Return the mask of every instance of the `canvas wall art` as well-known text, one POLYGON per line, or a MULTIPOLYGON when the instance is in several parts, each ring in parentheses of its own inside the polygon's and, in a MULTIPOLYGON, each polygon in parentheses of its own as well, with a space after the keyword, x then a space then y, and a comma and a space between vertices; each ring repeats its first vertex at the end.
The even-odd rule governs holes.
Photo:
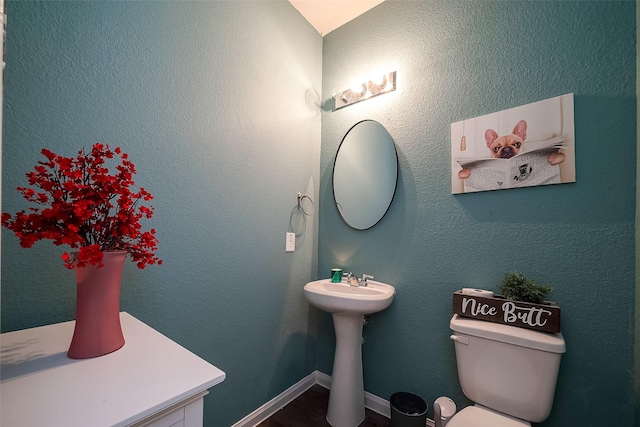
POLYGON ((458 122, 451 124, 452 193, 456 194, 575 182, 575 149, 574 110, 573 93, 458 122))

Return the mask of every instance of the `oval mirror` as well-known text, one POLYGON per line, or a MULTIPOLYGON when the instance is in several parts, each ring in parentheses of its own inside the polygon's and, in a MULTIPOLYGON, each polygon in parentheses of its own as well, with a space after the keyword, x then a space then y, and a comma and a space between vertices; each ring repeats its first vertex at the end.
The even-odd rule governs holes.
POLYGON ((372 120, 364 120, 354 125, 345 135, 338 149, 334 165, 333 176, 333 189, 336 206, 346 224, 358 230, 364 230, 372 227, 382 219, 387 211, 394 197, 397 181, 398 165, 397 154, 393 140, 382 124, 372 120))

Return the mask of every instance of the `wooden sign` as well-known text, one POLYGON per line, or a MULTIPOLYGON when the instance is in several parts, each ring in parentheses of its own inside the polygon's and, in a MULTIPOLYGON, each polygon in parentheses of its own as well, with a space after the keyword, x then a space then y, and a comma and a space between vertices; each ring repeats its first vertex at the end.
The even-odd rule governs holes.
POLYGON ((554 333, 560 332, 560 307, 550 301, 542 304, 537 304, 508 300, 498 294, 491 298, 487 297, 463 294, 462 291, 455 291, 453 295, 453 312, 461 316, 535 330, 554 333))

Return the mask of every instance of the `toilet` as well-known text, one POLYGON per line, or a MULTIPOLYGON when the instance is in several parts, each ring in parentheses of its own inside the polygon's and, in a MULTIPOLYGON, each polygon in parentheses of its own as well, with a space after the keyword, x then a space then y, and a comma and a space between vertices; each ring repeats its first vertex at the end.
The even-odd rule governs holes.
POLYGON ((455 343, 456 358, 459 381, 463 392, 476 405, 466 407, 451 418, 446 427, 518 427, 531 426, 531 422, 539 423, 545 420, 551 412, 561 357, 566 350, 565 342, 561 333, 547 333, 496 323, 462 317, 455 314, 450 322, 450 327, 453 331, 451 338, 455 343))

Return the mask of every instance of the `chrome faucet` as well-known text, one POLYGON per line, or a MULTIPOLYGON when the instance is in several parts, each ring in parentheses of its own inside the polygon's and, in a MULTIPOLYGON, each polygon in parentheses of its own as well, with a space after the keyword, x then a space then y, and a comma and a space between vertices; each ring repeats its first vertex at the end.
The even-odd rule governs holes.
POLYGON ((374 276, 363 274, 361 279, 359 279, 359 285, 362 286, 368 286, 367 278, 368 279, 373 279, 374 277, 374 276))
POLYGON ((343 272, 342 279, 342 281, 352 286, 358 286, 357 278, 353 273, 349 272, 343 272))
POLYGON ((360 279, 354 274, 350 272, 344 272, 341 279, 351 286, 355 287, 364 286, 368 286, 367 279, 372 279, 375 277, 364 273, 360 279))

